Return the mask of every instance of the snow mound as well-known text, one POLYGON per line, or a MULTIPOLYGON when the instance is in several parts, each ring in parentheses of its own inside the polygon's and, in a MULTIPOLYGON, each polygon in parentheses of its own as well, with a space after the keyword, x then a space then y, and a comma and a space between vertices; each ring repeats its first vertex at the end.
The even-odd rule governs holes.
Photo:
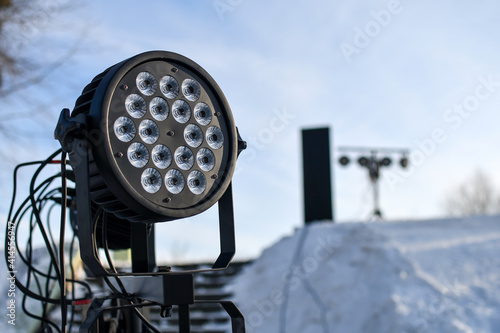
POLYGON ((268 249, 236 278, 229 288, 234 294, 233 298, 245 316, 247 332, 299 332, 303 333, 332 332, 441 332, 500 332, 500 322, 497 318, 500 308, 500 261, 498 255, 500 236, 500 220, 484 218, 480 228, 477 221, 447 220, 363 224, 359 223, 340 224, 318 223, 297 230, 293 236, 283 239, 268 249), (480 234, 475 234, 462 230, 473 225, 480 234))

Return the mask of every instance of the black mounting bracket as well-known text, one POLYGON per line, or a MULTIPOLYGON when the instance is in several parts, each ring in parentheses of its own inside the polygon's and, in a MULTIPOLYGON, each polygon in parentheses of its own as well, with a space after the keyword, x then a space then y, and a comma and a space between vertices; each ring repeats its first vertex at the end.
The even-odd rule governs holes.
POLYGON ((86 126, 85 115, 83 114, 79 117, 72 118, 70 115, 70 110, 66 108, 61 111, 59 119, 56 128, 54 132, 54 137, 59 141, 64 152, 71 152, 73 145, 73 141, 75 137, 81 137, 82 133, 86 126))
POLYGON ((179 333, 190 333, 189 306, 195 303, 219 303, 225 310, 231 318, 232 333, 245 333, 245 328, 244 317, 234 303, 230 301, 215 301, 205 300, 195 301, 194 296, 193 274, 173 274, 171 275, 156 276, 122 277, 121 280, 127 290, 132 296, 149 302, 145 303, 131 304, 117 306, 103 307, 103 304, 106 299, 98 298, 93 301, 87 313, 87 316, 80 328, 80 333, 99 333, 99 319, 104 312, 136 307, 159 305, 165 308, 174 305, 178 305, 179 319, 179 333))

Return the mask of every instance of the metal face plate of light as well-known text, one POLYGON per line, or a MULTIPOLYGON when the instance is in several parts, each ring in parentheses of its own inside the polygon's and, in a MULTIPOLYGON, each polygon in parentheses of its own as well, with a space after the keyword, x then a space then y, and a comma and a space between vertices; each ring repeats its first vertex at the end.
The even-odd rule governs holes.
POLYGON ((109 107, 106 111, 107 134, 110 154, 120 175, 118 179, 124 188, 134 189, 132 195, 136 198, 142 197, 157 206, 172 209, 187 209, 206 201, 219 190, 222 182, 232 175, 232 170, 228 170, 231 160, 236 159, 235 152, 236 138, 231 142, 230 137, 235 137, 231 116, 227 117, 219 95, 205 79, 187 66, 178 62, 163 60, 153 60, 140 63, 123 74, 110 96, 109 107))

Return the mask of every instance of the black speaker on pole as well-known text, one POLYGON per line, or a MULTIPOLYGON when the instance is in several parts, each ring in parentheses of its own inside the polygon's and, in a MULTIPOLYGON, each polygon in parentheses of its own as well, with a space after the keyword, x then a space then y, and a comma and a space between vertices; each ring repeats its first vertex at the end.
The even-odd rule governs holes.
POLYGON ((303 175, 304 215, 306 224, 316 221, 325 220, 330 220, 334 221, 333 211, 331 178, 330 139, 329 128, 317 128, 315 129, 302 129, 302 136, 303 168, 303 175))

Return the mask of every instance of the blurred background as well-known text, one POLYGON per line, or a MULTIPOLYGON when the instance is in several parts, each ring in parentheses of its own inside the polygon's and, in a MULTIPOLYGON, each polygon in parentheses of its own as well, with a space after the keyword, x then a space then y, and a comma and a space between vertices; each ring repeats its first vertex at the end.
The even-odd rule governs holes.
MULTIPOLYGON (((337 162, 337 146, 398 147, 410 150, 408 169, 401 169, 395 162, 380 175, 381 208, 386 220, 426 219, 462 213, 460 200, 475 201, 474 190, 488 194, 479 213, 498 213, 500 181, 498 152, 500 113, 500 48, 495 39, 500 31, 499 2, 483 0, 465 4, 449 1, 371 1, 366 3, 347 1, 255 1, 239 0, 187 1, 76 1, 54 0, 43 1, 1 0, 0 5, 0 134, 2 141, 0 148, 0 215, 5 222, 12 189, 11 172, 17 163, 43 159, 60 147, 52 135, 61 109, 72 108, 83 87, 106 68, 136 54, 151 50, 167 50, 185 55, 204 67, 221 87, 231 107, 241 135, 248 143, 248 149, 241 154, 233 184, 237 233, 237 259, 255 258, 265 248, 303 224, 301 142, 300 129, 330 126, 333 172, 335 218, 338 222, 365 221, 371 217, 372 207, 371 185, 366 171, 355 164, 343 169, 337 162)), ((157 225, 158 255, 164 261, 196 261, 215 258, 218 252, 217 214, 213 209, 200 217, 157 225)), ((20 195, 24 194, 32 172, 28 170, 21 175, 20 195)), ((0 238, 6 233, 2 227, 0 238)))

